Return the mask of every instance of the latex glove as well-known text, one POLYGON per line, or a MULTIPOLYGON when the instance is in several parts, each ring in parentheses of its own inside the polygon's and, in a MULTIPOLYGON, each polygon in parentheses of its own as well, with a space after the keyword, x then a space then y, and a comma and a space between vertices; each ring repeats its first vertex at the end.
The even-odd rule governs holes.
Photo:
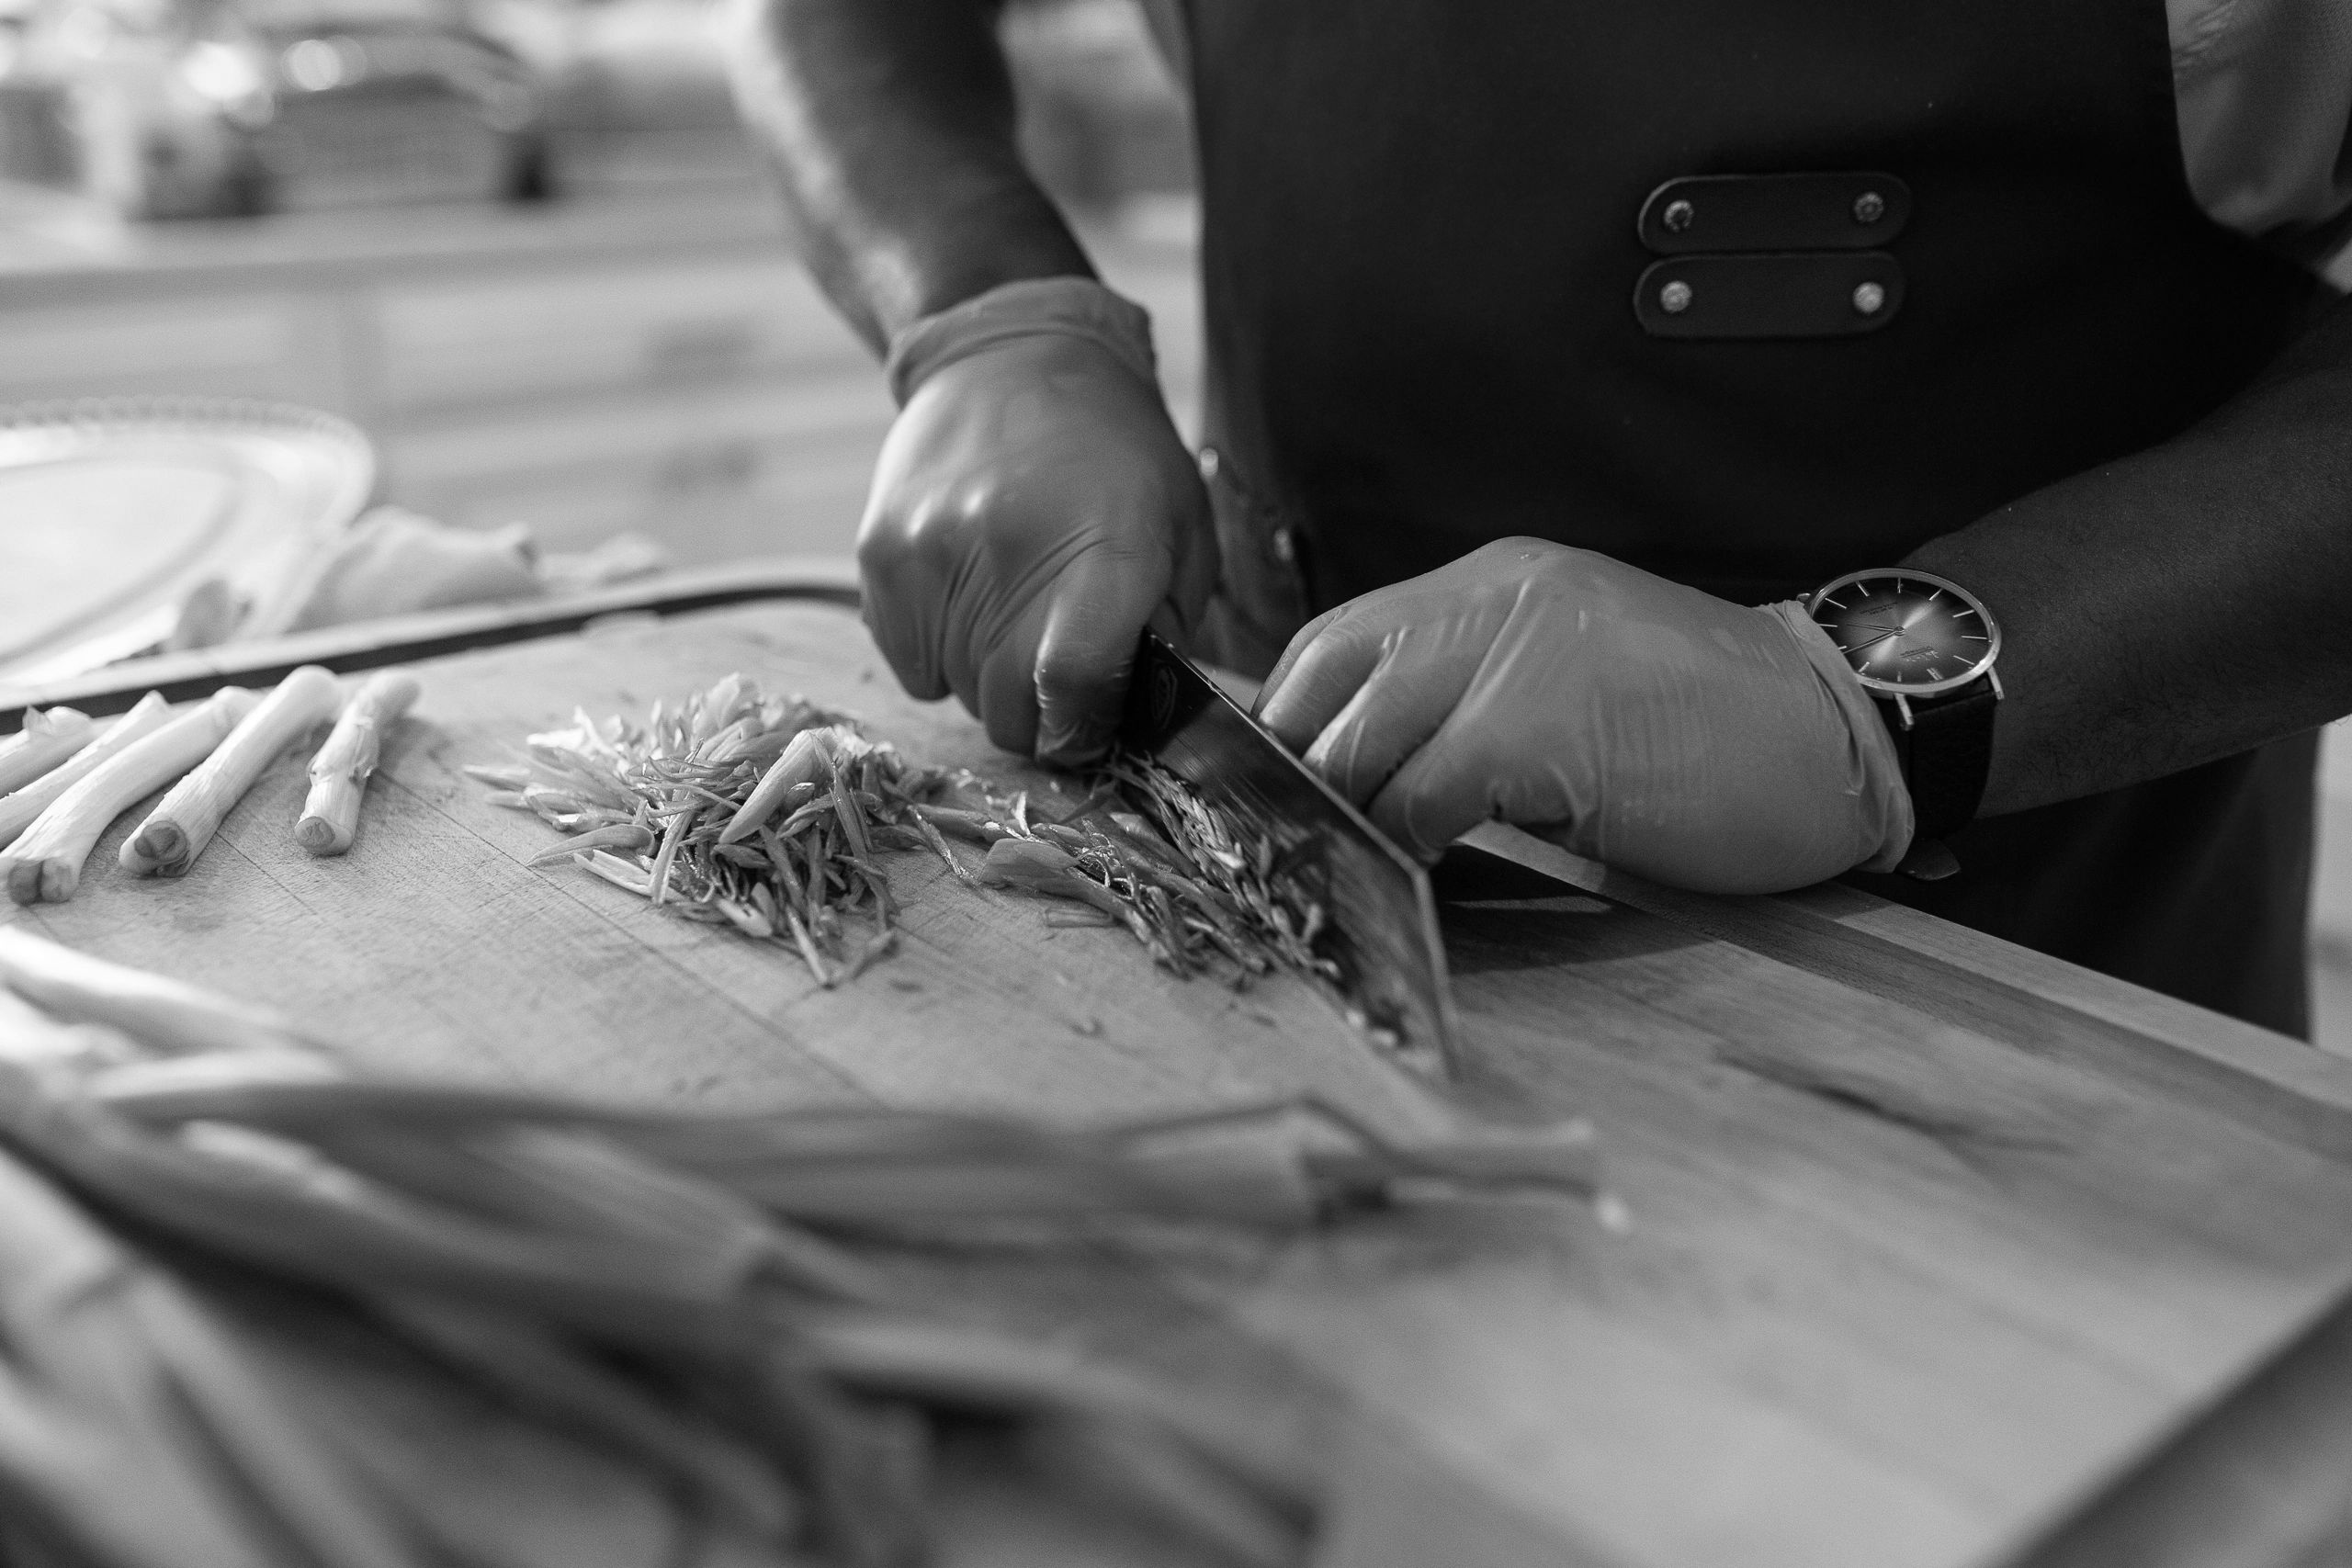
POLYGON ((1367 594, 1309 623, 1291 643, 1260 696, 1261 719, 1403 846, 1426 857, 1491 816, 1539 831, 1578 853, 1681 888, 1751 894, 1807 886, 1860 865, 1891 870, 1912 837, 1912 810, 1884 726, 1832 642, 1793 605, 1744 608, 1584 550, 1519 537, 1492 544, 1434 572, 1367 594))
POLYGON ((1155 386, 1118 355, 1084 336, 1043 334, 1008 338, 937 368, 912 392, 885 441, 857 544, 867 626, 910 694, 927 700, 954 693, 1003 750, 1069 764, 1097 755, 1111 739, 1140 631, 1152 619, 1181 638, 1204 611, 1218 569, 1205 490, 1155 386))

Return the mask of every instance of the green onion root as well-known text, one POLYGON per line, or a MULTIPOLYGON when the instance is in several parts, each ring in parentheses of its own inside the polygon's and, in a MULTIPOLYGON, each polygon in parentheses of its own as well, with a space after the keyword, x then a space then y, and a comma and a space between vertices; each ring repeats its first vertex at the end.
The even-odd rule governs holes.
POLYGON ((74 896, 87 855, 116 816, 205 761, 257 702, 254 693, 231 686, 186 713, 159 727, 106 760, 56 797, 0 857, 0 872, 15 902, 65 901, 74 896))
POLYGON ((419 689, 416 678, 403 671, 387 671, 373 676, 345 707, 328 739, 310 764, 311 788, 294 834, 300 845, 315 856, 345 854, 356 838, 360 805, 368 782, 379 763, 382 733, 393 725, 415 699, 419 689))
POLYGON ((139 874, 183 875, 188 871, 226 816, 273 760, 307 731, 332 716, 341 701, 341 687, 331 672, 316 665, 300 667, 246 712, 220 745, 173 788, 120 851, 121 864, 139 874))

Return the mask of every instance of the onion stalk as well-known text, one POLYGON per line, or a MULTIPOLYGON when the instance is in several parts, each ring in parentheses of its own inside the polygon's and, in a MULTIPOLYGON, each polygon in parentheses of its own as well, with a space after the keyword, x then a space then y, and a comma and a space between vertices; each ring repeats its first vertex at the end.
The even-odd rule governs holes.
POLYGON ((1011 1118, 828 1105, 736 1116, 619 1107, 503 1089, 371 1077, 319 1049, 228 1027, 216 1048, 181 1055, 197 1032, 249 1010, 0 929, 0 1208, 24 1221, 0 1241, 0 1519, 33 1519, 58 1561, 132 1568, 302 1561, 350 1564, 624 1560, 570 1551, 589 1485, 667 1500, 675 1549, 634 1559, 781 1562, 904 1568, 921 1560, 937 1419, 1003 1427, 1051 1478, 1177 1534, 1232 1568, 1285 1568, 1306 1558, 1322 1506, 1321 1455, 1268 1437, 1265 1422, 1008 1328, 968 1276, 921 1292, 922 1275, 1004 1236, 1023 1258, 1057 1240, 1093 1252, 1107 1230, 1148 1246, 1159 1223, 1295 1233, 1358 1205, 1409 1201, 1418 1189, 1595 1195, 1580 1132, 1469 1128, 1439 1142, 1402 1145, 1317 1101, 1272 1102, 1082 1128, 1011 1118), (495 1507, 452 1506, 451 1489, 520 1443, 530 1462, 477 1491, 495 1507), (905 1242, 944 1219, 954 1249, 925 1263, 905 1242), (103 1204, 100 1220, 56 1191, 57 1176, 103 1204), (58 1023, 11 992, 81 1023, 58 1023))
POLYGON ((718 841, 722 844, 737 842, 750 836, 769 818, 795 787, 829 779, 840 732, 827 726, 804 729, 791 736, 777 758, 721 832, 718 841))
POLYGON ((323 857, 346 853, 356 837, 361 802, 368 782, 379 764, 382 734, 392 726, 414 701, 420 688, 414 676, 401 671, 389 671, 375 674, 345 706, 328 739, 310 764, 311 789, 295 830, 296 840, 311 854, 323 857))
POLYGON ((0 798, 0 849, 11 844, 52 801, 100 764, 170 720, 171 707, 159 693, 150 692, 122 716, 105 728, 103 733, 67 760, 38 779, 0 798))
POLYGON ((85 861, 113 819, 145 796, 177 779, 205 761, 257 703, 254 692, 230 686, 109 757, 57 796, 0 857, 0 868, 11 897, 19 904, 68 901, 77 890, 85 861))
POLYGON ((0 742, 0 795, 7 795, 40 778, 90 744, 96 737, 96 726, 87 715, 62 705, 46 711, 27 710, 19 734, 0 742))
POLYGON ((312 728, 333 716, 342 698, 339 682, 322 666, 299 667, 247 711, 216 750, 175 786, 120 850, 120 863, 137 874, 185 875, 227 815, 274 759, 312 728))
POLYGON ((286 1018, 275 1010, 126 965, 111 963, 38 937, 19 926, 0 927, 0 984, 61 1018, 114 1027, 169 1054, 311 1050, 310 1044, 286 1018))

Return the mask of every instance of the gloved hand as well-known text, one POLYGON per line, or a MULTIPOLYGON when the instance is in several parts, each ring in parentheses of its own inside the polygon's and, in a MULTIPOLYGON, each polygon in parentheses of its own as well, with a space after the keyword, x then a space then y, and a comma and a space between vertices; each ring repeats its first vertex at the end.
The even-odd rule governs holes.
POLYGON ((904 686, 921 699, 955 694, 1004 750, 1070 764, 1100 753, 1115 729, 1125 680, 1141 630, 1149 620, 1181 638, 1204 611, 1218 569, 1205 490, 1153 383, 1119 355, 1084 335, 1042 333, 1001 338, 932 370, 908 399, 883 447, 857 544, 867 625, 904 686))
POLYGON ((1464 830, 1492 816, 1536 830, 1578 853, 1678 887, 1756 894, 1809 885, 1860 865, 1890 870, 1909 844, 1913 816, 1890 738, 1834 644, 1793 604, 1746 609, 1592 553, 1528 537, 1493 543, 1434 572, 1374 592, 1317 618, 1295 637, 1261 692, 1261 719, 1408 851, 1430 857, 1464 830))

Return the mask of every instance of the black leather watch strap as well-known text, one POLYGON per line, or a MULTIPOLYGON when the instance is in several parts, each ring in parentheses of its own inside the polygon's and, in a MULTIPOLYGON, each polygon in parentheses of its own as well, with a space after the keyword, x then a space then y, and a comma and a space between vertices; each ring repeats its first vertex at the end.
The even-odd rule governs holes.
POLYGON ((1959 692, 1934 698, 1908 698, 1912 721, 1906 729, 1893 700, 1880 701, 1913 800, 1917 836, 1942 839, 1974 818, 1989 772, 1994 720, 2000 698, 1988 674, 1959 692))

